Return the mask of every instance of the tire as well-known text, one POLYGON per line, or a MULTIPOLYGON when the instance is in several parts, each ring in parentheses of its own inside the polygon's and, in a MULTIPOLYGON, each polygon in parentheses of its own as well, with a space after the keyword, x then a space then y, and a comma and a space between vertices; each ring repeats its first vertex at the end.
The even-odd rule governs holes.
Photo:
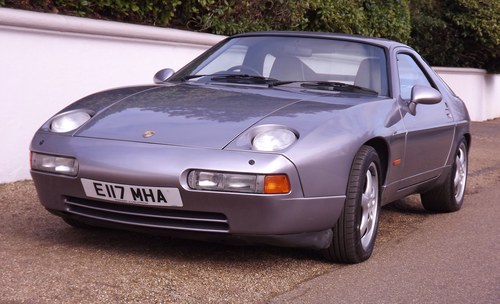
POLYGON ((466 185, 468 169, 468 150, 467 143, 464 138, 462 138, 454 155, 455 158, 453 163, 452 168, 443 184, 431 190, 420 195, 423 207, 427 210, 433 212, 451 212, 458 211, 461 207, 463 203, 466 185))
POLYGON ((380 160, 375 148, 368 146, 363 146, 357 153, 354 159, 348 180, 347 193, 344 209, 336 224, 333 228, 333 237, 331 245, 327 248, 321 251, 324 257, 328 260, 334 262, 355 264, 366 260, 371 256, 375 242, 378 228, 380 209, 380 187, 381 181, 380 160))

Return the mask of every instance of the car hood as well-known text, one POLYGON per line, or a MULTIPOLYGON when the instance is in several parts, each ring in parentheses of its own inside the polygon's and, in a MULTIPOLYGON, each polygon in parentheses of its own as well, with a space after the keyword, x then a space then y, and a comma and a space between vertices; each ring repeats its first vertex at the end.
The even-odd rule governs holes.
MULTIPOLYGON (((150 88, 123 98, 97 113, 94 117, 77 132, 74 136, 185 146, 221 149, 225 147, 246 130, 265 118, 272 116, 278 124, 280 115, 288 117, 297 117, 305 109, 304 105, 299 107, 296 105, 304 102, 317 104, 322 97, 296 90, 295 91, 257 87, 210 85, 203 86, 186 84, 150 88)), ((320 103, 331 111, 348 107, 346 104, 337 105, 320 103)))

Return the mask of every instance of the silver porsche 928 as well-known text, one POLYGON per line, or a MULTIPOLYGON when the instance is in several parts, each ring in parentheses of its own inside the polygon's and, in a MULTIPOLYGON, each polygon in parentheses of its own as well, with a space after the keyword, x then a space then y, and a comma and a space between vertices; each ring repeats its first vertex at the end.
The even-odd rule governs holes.
POLYGON ((97 226, 167 234, 205 240, 229 239, 253 243, 314 248, 320 251, 327 260, 343 263, 357 263, 369 258, 374 248, 381 206, 411 194, 420 193, 423 206, 431 212, 451 212, 461 208, 466 185, 468 154, 471 141, 468 112, 464 104, 413 49, 403 44, 387 40, 337 34, 292 32, 265 32, 243 34, 230 37, 211 48, 176 73, 170 69, 161 70, 154 76, 155 84, 114 89, 87 96, 69 105, 47 121, 35 134, 31 144, 31 173, 42 205, 71 225, 79 227, 97 226))

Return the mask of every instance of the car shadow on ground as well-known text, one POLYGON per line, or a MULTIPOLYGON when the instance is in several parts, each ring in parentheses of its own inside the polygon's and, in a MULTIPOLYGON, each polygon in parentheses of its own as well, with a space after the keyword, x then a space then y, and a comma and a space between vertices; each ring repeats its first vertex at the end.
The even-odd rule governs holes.
POLYGON ((111 254, 141 255, 148 258, 166 258, 174 260, 188 262, 193 260, 200 261, 209 261, 217 263, 250 263, 254 261, 266 262, 283 259, 323 261, 318 252, 309 249, 276 247, 254 244, 246 244, 220 241, 206 241, 173 237, 166 235, 158 235, 138 232, 118 230, 107 228, 77 228, 67 225, 58 218, 52 220, 63 223, 44 240, 53 244, 63 245, 69 249, 73 248, 85 250, 96 250, 105 251, 111 254))
MULTIPOLYGON (((95 250, 104 251, 113 254, 124 254, 137 255, 149 258, 167 258, 172 260, 184 262, 197 261, 210 261, 218 264, 237 263, 251 263, 255 262, 264 263, 280 260, 308 260, 314 263, 331 264, 323 259, 319 251, 311 249, 278 247, 221 240, 213 241, 194 240, 168 236, 118 230, 106 228, 77 228, 67 225, 60 219, 49 214, 51 225, 58 226, 45 230, 50 234, 45 236, 38 234, 36 237, 52 244, 80 250, 95 250)), ((410 197, 387 205, 382 208, 378 238, 377 242, 379 246, 406 234, 431 215, 421 205, 418 199, 410 197)))
MULTIPOLYGON (((5 234, 13 237, 15 242, 37 243, 41 246, 67 250, 92 251, 100 251, 112 254, 130 254, 154 259, 159 258, 166 258, 181 261, 211 261, 217 263, 226 263, 230 261, 235 263, 268 262, 280 260, 308 260, 313 263, 330 264, 322 258, 318 251, 310 249, 277 247, 254 244, 249 245, 235 244, 220 241, 216 242, 210 242, 186 239, 103 228, 88 228, 84 229, 71 227, 58 217, 52 215, 39 205, 33 185, 31 181, 27 181, 4 186, 4 192, 8 197, 9 192, 21 192, 25 193, 19 203, 21 208, 10 208, 8 204, 3 205, 6 209, 2 216, 2 226, 5 234)), ((411 196, 387 205, 382 208, 377 244, 379 246, 405 235, 419 223, 423 221, 431 214, 423 209, 418 196, 411 196)))
POLYGON ((405 214, 412 214, 419 215, 417 214, 426 215, 431 214, 426 210, 424 208, 421 203, 419 195, 412 195, 407 197, 390 203, 384 206, 383 209, 386 212, 395 212, 405 214))

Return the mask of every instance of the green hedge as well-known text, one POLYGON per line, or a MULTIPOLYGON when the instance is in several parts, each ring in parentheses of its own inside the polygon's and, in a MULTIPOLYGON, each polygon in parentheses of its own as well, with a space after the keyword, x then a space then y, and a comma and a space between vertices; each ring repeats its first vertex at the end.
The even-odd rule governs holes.
POLYGON ((304 14, 308 7, 307 1, 295 1, 291 0, 273 1, 244 0, 238 1, 212 0, 189 0, 183 2, 180 10, 176 13, 177 18, 182 24, 186 24, 189 29, 225 35, 231 35, 243 32, 268 30, 303 29, 307 21, 304 14))
POLYGON ((160 26, 166 26, 227 35, 250 31, 271 30, 300 30, 337 32, 385 37, 405 42, 409 39, 410 27, 408 0, 302 0, 242 0, 238 1, 220 0, 145 0, 141 1, 123 0, 103 0, 99 1, 79 0, 0 0, 0 5, 8 7, 102 19, 160 26))
POLYGON ((500 1, 496 0, 337 0, 208 0, 103 0, 99 1, 77 0, 0 0, 0 6, 38 11, 141 24, 170 27, 227 35, 250 31, 273 30, 295 30, 336 32, 388 38, 410 44, 417 50, 433 65, 483 68, 491 72, 500 72, 500 31, 499 27, 500 1))
POLYGON ((500 0, 420 0, 411 2, 412 8, 412 27, 410 45, 414 46, 432 65, 481 68, 496 73, 500 72, 500 0))
POLYGON ((409 39, 410 31, 409 7, 406 0, 364 0, 306 0, 302 1, 290 0, 244 0, 238 1, 216 0, 189 0, 184 2, 176 15, 191 29, 221 34, 230 35, 242 32, 265 30, 301 30, 337 32, 372 36, 385 37, 405 42, 409 39))
POLYGON ((340 32, 344 33, 378 37, 382 37, 403 42, 407 42, 410 36, 410 18, 408 1, 404 0, 349 0, 331 1, 313 0, 308 14, 309 18, 306 29, 314 31, 340 32))
POLYGON ((55 13, 76 16, 141 24, 160 26, 170 26, 177 7, 181 4, 181 0, 143 0, 139 1, 125 0, 102 0, 98 1, 78 0, 0 0, 0 6, 44 12, 55 13))

